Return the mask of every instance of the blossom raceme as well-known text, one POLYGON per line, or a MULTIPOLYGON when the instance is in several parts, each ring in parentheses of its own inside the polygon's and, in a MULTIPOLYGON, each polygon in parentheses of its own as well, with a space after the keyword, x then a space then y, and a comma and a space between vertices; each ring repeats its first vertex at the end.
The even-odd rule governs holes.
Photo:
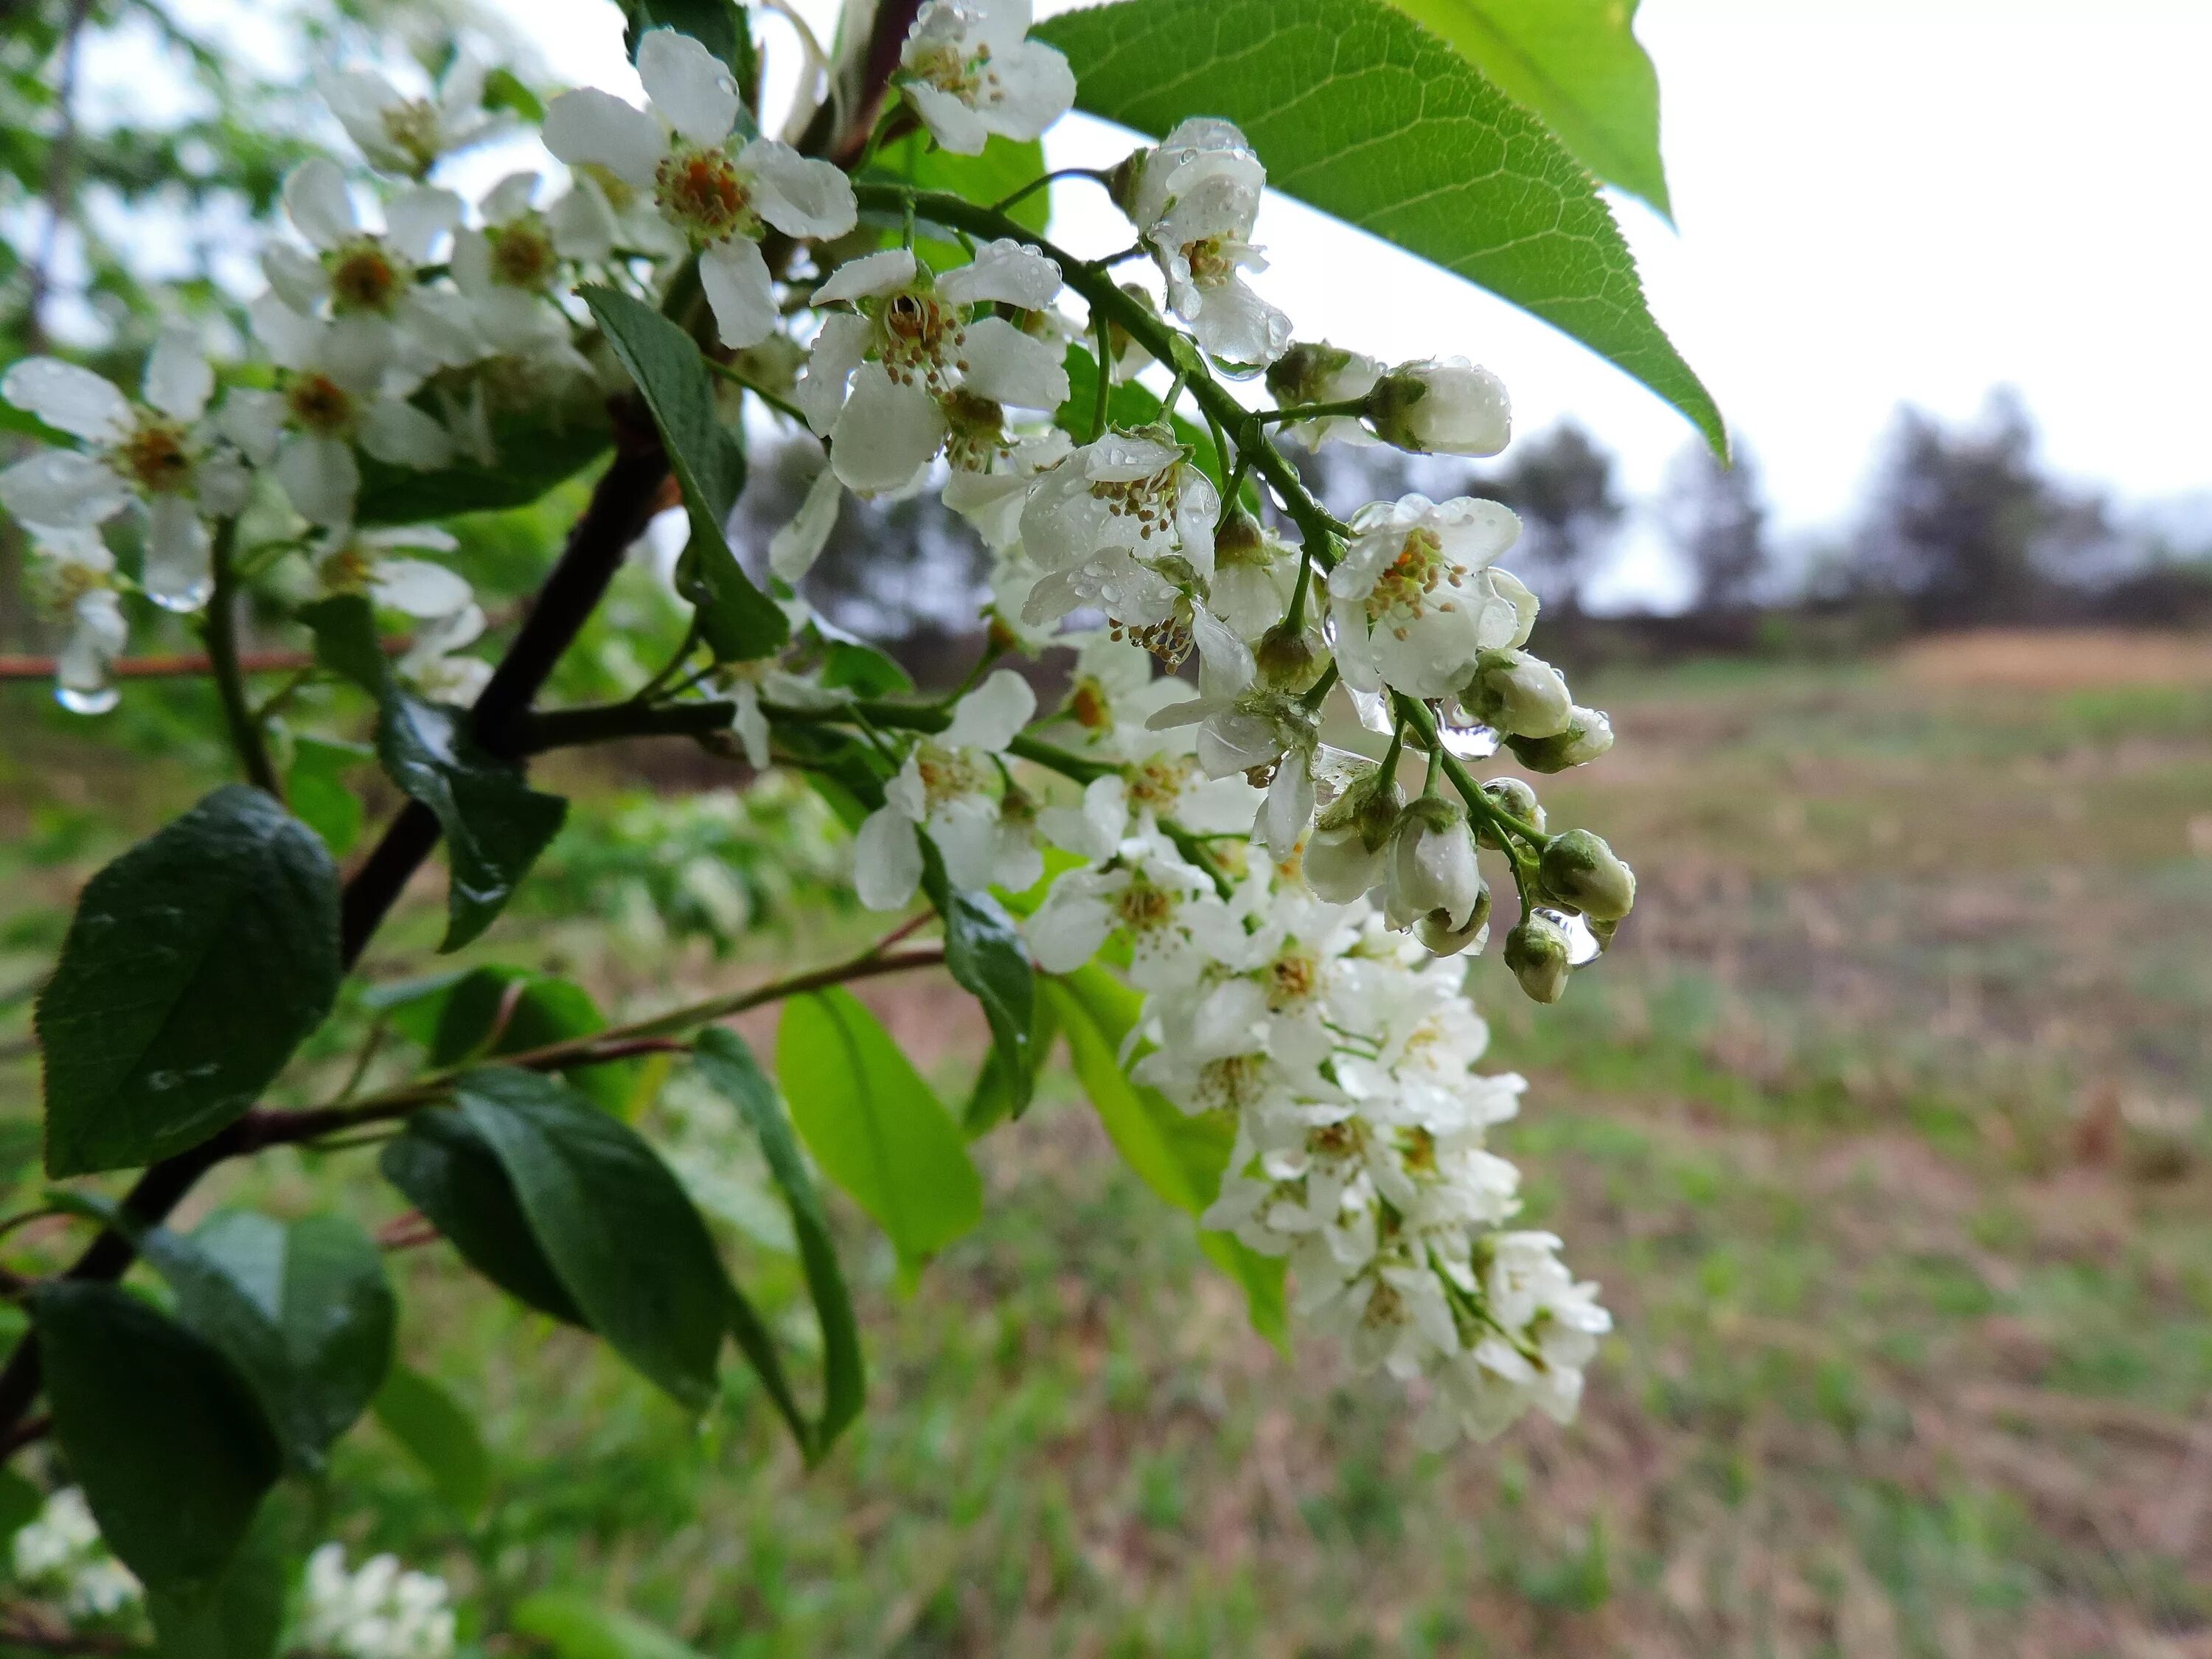
POLYGON ((725 346, 756 346, 776 330, 780 317, 773 282, 758 243, 768 228, 797 239, 830 239, 851 231, 858 216, 850 181, 830 163, 807 158, 781 141, 756 137, 733 152, 730 144, 743 106, 738 86, 728 68, 691 36, 659 27, 641 36, 636 64, 651 106, 646 112, 608 93, 589 88, 563 94, 548 107, 544 134, 547 147, 563 162, 599 167, 632 190, 648 193, 662 216, 698 252, 700 279, 725 346))

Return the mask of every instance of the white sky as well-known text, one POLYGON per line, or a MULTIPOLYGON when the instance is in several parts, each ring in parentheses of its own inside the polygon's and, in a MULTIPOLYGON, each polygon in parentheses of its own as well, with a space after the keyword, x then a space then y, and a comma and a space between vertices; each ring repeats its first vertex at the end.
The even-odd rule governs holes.
MULTIPOLYGON (((1632 202, 1616 203, 1659 318, 1759 458, 1783 527, 1806 531, 1841 521, 1899 401, 1964 418, 2002 381, 2022 389, 2057 468, 2140 501, 2212 489, 2212 119, 2202 82, 2212 58, 2212 0, 1644 0, 1638 28, 1661 72, 1665 154, 1680 233, 1632 202)), ((1279 199, 1260 224, 1275 265, 1261 283, 1309 337, 1326 337, 1387 358, 1464 353, 1505 376, 1523 433, 1571 413, 1620 453, 1631 491, 1648 495, 1692 434, 1668 406, 1563 336, 1425 265, 1279 199)), ((635 91, 610 0, 490 0, 534 41, 556 78, 635 91)), ((1057 234, 1083 252, 1122 246, 1127 233, 1087 185, 1060 190, 1057 234)), ((1626 538, 1613 585, 1620 598, 1667 593, 1666 562, 1647 534, 1626 538)), ((1127 149, 1126 136, 1078 117, 1048 140, 1054 164, 1111 161, 1127 149)), ((835 0, 797 0, 802 13, 827 21, 835 0)), ((203 9, 239 17, 235 0, 203 0, 203 9)))

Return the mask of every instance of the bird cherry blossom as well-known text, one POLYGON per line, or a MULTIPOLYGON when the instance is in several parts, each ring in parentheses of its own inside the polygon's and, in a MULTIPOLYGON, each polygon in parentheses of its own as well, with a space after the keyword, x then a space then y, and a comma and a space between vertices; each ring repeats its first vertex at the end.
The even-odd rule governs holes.
POLYGON ((896 83, 940 148, 959 155, 978 155, 993 135, 1026 143, 1037 138, 1072 107, 1076 92, 1076 81, 1063 55, 1048 46, 1025 39, 1032 21, 1030 0, 929 0, 921 10, 902 50, 896 83))
POLYGON ((996 884, 1019 890, 1033 884, 1042 872, 1042 856, 1030 835, 1029 808, 1018 792, 1002 787, 1004 752, 1036 713, 1035 693, 1018 673, 1000 668, 955 704, 951 722, 941 734, 916 743, 897 775, 884 786, 885 804, 865 819, 855 837, 855 885, 862 903, 877 909, 895 909, 908 902, 924 872, 920 833, 926 830, 943 857, 947 875, 957 888, 987 889, 996 884))
POLYGON ((1207 352, 1234 363, 1265 365, 1282 356, 1292 333, 1288 317, 1260 297, 1243 279, 1243 271, 1266 270, 1266 258, 1250 240, 1266 185, 1266 169, 1237 127, 1224 121, 1196 118, 1181 124, 1157 149, 1139 153, 1127 163, 1116 192, 1165 277, 1170 305, 1207 352))
POLYGON ((1328 579, 1339 665, 1347 684, 1359 690, 1379 690, 1384 684, 1417 698, 1443 697, 1458 690, 1481 651, 1517 647, 1526 641, 1536 607, 1526 587, 1509 574, 1491 568, 1517 538, 1520 526, 1511 511, 1493 501, 1462 497, 1439 504, 1411 494, 1395 503, 1376 503, 1355 515, 1348 552, 1328 579))

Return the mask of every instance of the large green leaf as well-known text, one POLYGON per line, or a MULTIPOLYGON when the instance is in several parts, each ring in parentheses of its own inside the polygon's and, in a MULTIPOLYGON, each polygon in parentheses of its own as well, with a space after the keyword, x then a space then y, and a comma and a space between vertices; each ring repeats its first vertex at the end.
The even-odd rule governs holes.
POLYGON ((836 988, 789 1000, 781 1018, 776 1066, 799 1132, 821 1166, 889 1235, 908 1274, 981 1220, 981 1186, 958 1127, 900 1049, 863 1005, 846 991, 836 988))
POLYGON ((556 1659, 702 1659, 697 1651, 625 1612, 600 1607, 576 1591, 544 1590, 525 1598, 514 1607, 510 1621, 515 1633, 535 1639, 556 1659))
POLYGON ((381 1172, 480 1273, 527 1305, 570 1324, 587 1323, 538 1243, 500 1160, 477 1131, 456 1111, 433 1109, 415 1114, 404 1132, 385 1146, 379 1161, 381 1172))
POLYGON ((373 611, 362 596, 345 593, 302 607, 297 616, 314 634, 316 655, 323 665, 356 682, 378 702, 377 753, 392 781, 436 815, 445 840, 449 868, 447 932, 440 949, 452 951, 477 938, 500 914, 536 859, 558 832, 566 817, 564 800, 529 788, 520 765, 488 756, 474 740, 463 712, 416 696, 393 677, 377 642, 373 611))
POLYGON ((793 1231, 823 1338, 823 1401, 819 1417, 808 1423, 787 1393, 773 1347, 753 1355, 754 1340, 767 1340, 757 1321, 737 1334, 772 1391, 782 1390, 779 1401, 810 1461, 818 1459, 859 1413, 865 1402, 865 1370, 857 1322, 821 1200, 774 1087, 741 1036, 726 1028, 709 1027, 697 1038, 696 1054, 701 1074, 738 1109, 755 1134, 790 1212, 793 1231))
POLYGON ((1632 30, 1638 0, 1392 0, 1392 3, 1458 49, 1498 87, 1538 115, 1591 173, 1641 198, 1663 216, 1672 215, 1660 149, 1660 99, 1656 71, 1632 30))
MULTIPOLYGON (((605 1020, 588 991, 572 981, 519 967, 486 964, 455 975, 417 982, 412 995, 390 995, 380 1000, 394 1030, 426 1048, 428 1064, 441 1070, 466 1062, 520 1054, 587 1036, 605 1029, 605 1020)), ((627 1110, 639 1073, 635 1061, 580 1066, 567 1075, 568 1081, 604 1109, 619 1113, 627 1110)))
POLYGON ((1195 115, 1236 121, 1268 167, 1270 185, 1429 259, 1534 313, 1633 374, 1684 412, 1724 453, 1725 427, 1711 398, 1650 316, 1631 253, 1589 174, 1546 128, 1443 42, 1381 0, 1127 0, 1054 17, 1036 33, 1066 53, 1078 75, 1081 108, 1155 136, 1195 115))
POLYGON ((647 1377, 688 1406, 702 1407, 712 1395, 732 1291, 705 1224, 672 1173, 635 1133, 553 1079, 515 1069, 489 1069, 466 1074, 456 1092, 461 1115, 499 1158, 540 1248, 589 1324, 647 1377))
MULTIPOLYGON (((1195 1218, 1218 1197, 1234 1140, 1234 1127, 1227 1114, 1187 1115, 1156 1091, 1130 1080, 1121 1061, 1121 1049, 1137 1018, 1140 998, 1097 964, 1044 981, 1067 1039, 1071 1061, 1112 1142, 1134 1171, 1161 1199, 1195 1218)), ((1207 1255, 1244 1287, 1254 1328, 1279 1346, 1287 1340, 1284 1259, 1261 1255, 1229 1234, 1202 1231, 1200 1241, 1207 1255)))
POLYGON ((611 433, 604 405, 593 394, 490 416, 489 429, 496 465, 487 466, 471 456, 458 456, 446 467, 424 471, 361 457, 362 488, 356 517, 361 525, 410 525, 473 513, 499 511, 530 505, 579 472, 608 450, 611 433))
POLYGON ((719 417, 711 380, 700 351, 689 335, 654 309, 610 287, 590 284, 580 289, 613 350, 638 386, 654 419, 690 519, 691 534, 678 578, 698 611, 703 637, 720 660, 745 660, 770 654, 787 641, 789 624, 782 611, 748 579, 726 542, 726 528, 746 476, 743 452, 719 417))
POLYGON ((276 1653, 283 1632, 290 1566, 285 1547, 288 1527, 279 1502, 265 1503, 225 1569, 212 1583, 188 1589, 149 1589, 146 1607, 155 1631, 155 1652, 161 1659, 268 1659, 276 1653))
POLYGON ((402 1364, 393 1366, 372 1405, 378 1420, 422 1466, 437 1492, 465 1516, 475 1517, 490 1498, 491 1459, 473 1417, 440 1383, 402 1364))
POLYGON ((151 1590, 184 1589, 211 1583, 223 1571, 281 1467, 280 1449, 249 1386, 216 1347, 123 1290, 103 1283, 62 1280, 42 1285, 31 1296, 56 1437, 109 1546, 151 1590))
POLYGON ((1006 910, 989 894, 952 888, 936 848, 925 836, 923 885, 943 922, 945 934, 945 966, 954 980, 976 997, 992 1033, 999 1079, 1010 1115, 1018 1117, 1030 1103, 1034 1080, 1035 976, 1026 945, 1006 910))
POLYGON ((57 1177, 149 1164, 198 1143, 243 1114, 331 1008, 339 976, 337 872, 321 840, 261 791, 234 785, 222 789, 98 872, 86 886, 36 1017, 46 1069, 47 1170, 57 1177))

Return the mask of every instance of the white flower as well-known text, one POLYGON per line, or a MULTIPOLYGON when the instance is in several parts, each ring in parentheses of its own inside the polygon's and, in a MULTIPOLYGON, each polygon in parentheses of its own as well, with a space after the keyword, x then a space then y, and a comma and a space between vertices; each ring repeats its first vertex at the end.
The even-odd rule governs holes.
POLYGON ((370 164, 382 171, 416 179, 425 178, 441 159, 489 137, 496 124, 483 105, 488 69, 477 57, 465 49, 456 55, 431 98, 409 98, 374 70, 318 70, 316 88, 370 164))
MULTIPOLYGON (((1367 398, 1382 375, 1384 366, 1379 360, 1325 343, 1294 344, 1267 369, 1267 383, 1271 394, 1285 407, 1346 403, 1367 398)), ((1333 440, 1362 446, 1375 441, 1356 414, 1332 416, 1285 424, 1281 432, 1312 447, 1333 440)))
POLYGON ((793 398, 815 430, 830 440, 833 467, 848 487, 864 494, 902 489, 943 450, 957 469, 981 472, 1012 453, 1004 429, 1004 408, 1054 409, 1069 395, 1061 351, 994 314, 969 321, 969 308, 980 303, 1004 303, 1033 310, 1049 305, 1061 285, 1056 264, 1008 240, 980 249, 975 261, 933 280, 907 249, 863 256, 842 267, 814 293, 817 307, 856 303, 858 313, 836 313, 826 318, 793 398))
POLYGON ((445 1580, 403 1568, 392 1555, 376 1556, 349 1574, 345 1566, 343 1546, 332 1541, 318 1548, 308 1559, 301 1634, 309 1647, 331 1659, 449 1659, 454 1647, 457 1624, 445 1580))
POLYGON ((1386 915, 1391 926, 1403 930, 1431 915, 1455 931, 1464 926, 1486 891, 1464 807, 1437 796, 1425 796, 1408 805, 1401 817, 1391 843, 1386 870, 1386 915))
POLYGON ((1049 973, 1069 972, 1088 962, 1109 939, 1117 935, 1127 942, 1133 956, 1127 977, 1140 988, 1157 992, 1188 988, 1212 960, 1237 947, 1243 936, 1240 926, 1203 872, 1183 860, 1171 845, 1156 835, 1133 837, 1123 843, 1112 864, 1104 869, 1071 872, 1056 880, 1024 930, 1039 965, 1049 973))
POLYGON ((482 609, 472 603, 449 615, 425 620, 395 665, 399 678, 428 699, 459 707, 472 706, 493 672, 490 664, 461 653, 482 636, 489 623, 482 609))
POLYGON ((1264 191, 1267 171, 1238 129, 1225 121, 1194 118, 1182 124, 1157 148, 1131 158, 1121 198, 1165 277, 1170 307, 1208 353, 1235 363, 1270 364, 1288 348, 1291 330, 1287 316, 1264 301, 1243 281, 1243 271, 1266 270, 1267 259, 1249 240, 1264 191))
POLYGON ((931 0, 921 9, 902 49, 896 81, 940 147, 955 154, 978 155, 994 134, 1024 143, 1038 138, 1073 106, 1077 82, 1064 57, 1053 47, 1025 39, 1032 19, 1030 0, 931 0))
POLYGON ((147 514, 146 554, 141 584, 149 597, 169 610, 189 611, 203 605, 211 586, 210 538, 204 518, 234 516, 245 506, 246 471, 206 415, 216 382, 196 331, 186 323, 165 323, 146 366, 139 402, 90 371, 46 356, 22 360, 0 377, 0 396, 52 427, 86 441, 88 451, 45 449, 0 474, 0 506, 35 532, 73 533, 89 531, 137 500, 147 514))
POLYGON ((27 1583, 58 1591, 72 1619, 109 1620, 141 1598, 144 1590, 134 1574, 107 1554, 97 1525, 80 1489, 70 1486, 48 1497, 38 1516, 18 1531, 11 1547, 15 1576, 27 1583))
MULTIPOLYGON (((1020 521, 1030 487, 1037 475, 1062 461, 1073 447, 1070 437, 1056 427, 1042 434, 1020 437, 997 458, 989 471, 959 467, 946 479, 940 495, 945 506, 968 520, 988 546, 1002 556, 1020 548, 1020 521)), ((1031 569, 1019 591, 1024 600, 1036 576, 1031 569)), ((1018 621, 1021 604, 1000 607, 1003 615, 1009 609, 1018 621)), ((1010 562, 1001 558, 1001 570, 1010 562)))
POLYGON ((445 566, 428 560, 396 556, 403 549, 452 555, 459 546, 453 535, 436 527, 421 526, 362 531, 341 527, 331 532, 314 560, 316 574, 326 593, 359 592, 368 595, 375 605, 425 622, 453 617, 472 606, 473 594, 469 581, 445 566))
POLYGON ((1480 652, 1518 647, 1527 637, 1523 617, 1533 622, 1534 605, 1517 580, 1490 568, 1519 536, 1519 520, 1510 510, 1493 501, 1462 497, 1439 504, 1411 494, 1395 503, 1374 503, 1354 516, 1350 548, 1328 580, 1339 665, 1347 685, 1358 691, 1378 691, 1386 686, 1421 699, 1445 696, 1463 684, 1480 652))
POLYGON ((650 114, 607 93, 588 88, 563 94, 549 106, 544 135, 548 149, 574 167, 598 167, 632 190, 650 193, 661 215, 700 254, 700 277, 725 344, 740 349, 757 344, 775 331, 780 320, 770 276, 757 244, 767 226, 795 238, 834 239, 853 229, 858 212, 849 180, 830 163, 808 159, 779 141, 757 137, 732 155, 728 145, 741 112, 741 94, 728 69, 694 38, 663 27, 645 32, 637 52, 637 68, 652 106, 650 114))
POLYGON ((569 319, 551 299, 566 259, 572 258, 555 225, 533 205, 539 175, 522 171, 502 179, 479 204, 483 226, 456 231, 451 262, 455 285, 473 307, 475 325, 487 343, 502 355, 548 359, 570 371, 589 374, 589 364, 573 347, 569 319))
POLYGON ((384 206, 385 230, 369 231, 358 217, 343 173, 328 157, 314 157, 301 164, 286 179, 283 194, 288 216, 316 252, 312 257, 288 243, 271 243, 262 261, 273 293, 290 309, 310 318, 326 309, 378 341, 380 353, 421 375, 477 360, 485 349, 465 301, 455 293, 423 285, 418 273, 460 223, 464 204, 453 191, 418 185, 399 191, 384 206))
POLYGON ((1187 587, 1202 585, 1213 570, 1213 531, 1219 507, 1218 491, 1164 428, 1133 433, 1112 430, 1037 477, 1022 512, 1021 528, 1024 551, 1043 573, 1023 609, 1026 620, 1037 624, 1092 605, 1170 660, 1179 659, 1189 647, 1178 621, 1187 587))
POLYGON ((1314 893, 1330 902, 1352 904, 1384 880, 1389 848, 1402 805, 1395 783, 1377 769, 1357 777, 1322 811, 1305 847, 1301 863, 1304 879, 1314 893))
POLYGON ((994 792, 1000 757, 1036 713, 1035 693, 1012 670, 999 669, 954 705, 951 722, 941 734, 918 742, 900 770, 884 787, 885 805, 869 815, 856 834, 854 880, 860 901, 871 909, 896 909, 909 902, 923 872, 923 855, 918 835, 925 829, 944 860, 946 875, 956 888, 983 890, 998 884, 1018 890, 1034 884, 1042 872, 1042 855, 1034 845, 1024 799, 1013 789, 994 792))
POLYGON ((1368 393, 1368 412, 1378 435, 1385 441, 1408 452, 1477 457, 1495 456, 1506 447, 1511 433, 1510 400, 1503 382, 1490 370, 1456 358, 1427 360, 1401 366, 1380 379, 1368 393))

